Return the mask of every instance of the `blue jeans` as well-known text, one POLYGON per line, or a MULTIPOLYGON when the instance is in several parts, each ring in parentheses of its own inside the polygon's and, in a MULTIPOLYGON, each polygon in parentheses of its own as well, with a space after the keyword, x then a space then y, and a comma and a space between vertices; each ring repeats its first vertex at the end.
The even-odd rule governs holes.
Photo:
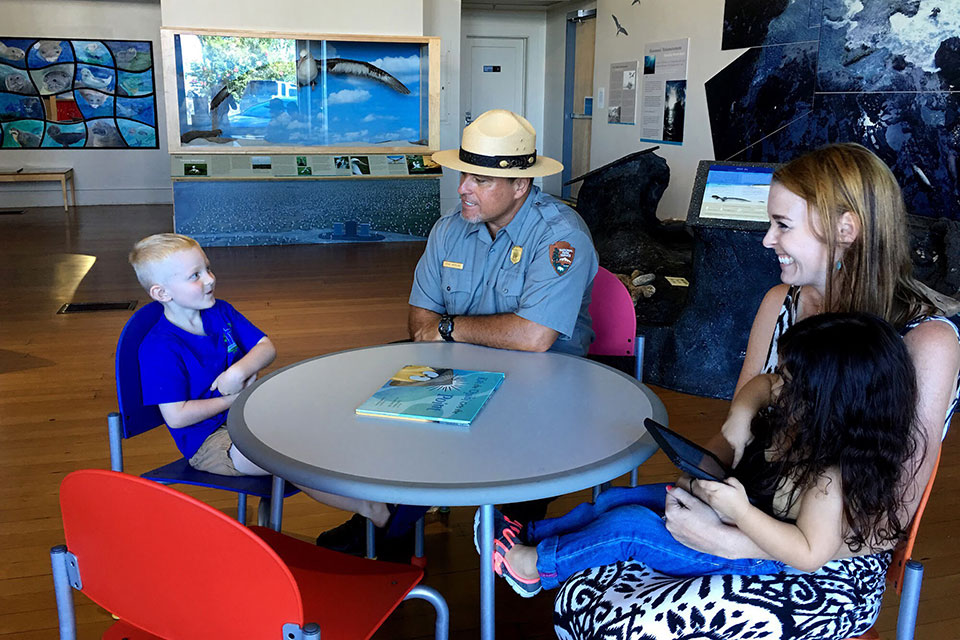
POLYGON ((570 576, 584 569, 635 559, 662 573, 682 577, 722 574, 754 575, 781 573, 785 565, 779 561, 755 559, 730 559, 699 552, 681 544, 668 532, 662 518, 666 496, 665 483, 628 488, 615 487, 601 493, 596 502, 580 504, 564 516, 530 523, 527 538, 537 543, 538 560, 537 566, 543 588, 555 588, 570 576))

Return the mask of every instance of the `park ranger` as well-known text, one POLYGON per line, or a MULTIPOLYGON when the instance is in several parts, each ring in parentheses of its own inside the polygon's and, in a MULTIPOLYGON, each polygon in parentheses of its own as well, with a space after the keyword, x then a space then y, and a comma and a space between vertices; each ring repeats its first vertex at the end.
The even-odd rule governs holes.
POLYGON ((536 132, 526 119, 508 110, 488 110, 463 130, 461 148, 434 153, 433 160, 442 166, 460 171, 459 204, 434 225, 416 270, 409 302, 409 333, 414 341, 447 340, 525 351, 556 351, 584 356, 593 338, 588 309, 592 284, 599 262, 586 224, 574 210, 532 184, 534 178, 562 172, 563 164, 536 153, 536 132))

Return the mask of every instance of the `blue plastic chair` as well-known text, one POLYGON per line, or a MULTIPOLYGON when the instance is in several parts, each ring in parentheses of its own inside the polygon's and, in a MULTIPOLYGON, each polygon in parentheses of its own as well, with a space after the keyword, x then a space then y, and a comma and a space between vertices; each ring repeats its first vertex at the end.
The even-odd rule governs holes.
MULTIPOLYGON (((147 406, 143 404, 139 362, 139 347, 144 337, 163 315, 163 305, 154 301, 137 310, 124 327, 118 341, 116 356, 116 380, 119 411, 108 414, 111 469, 120 472, 124 470, 122 440, 134 437, 165 423, 157 405, 147 406)), ((142 477, 164 484, 187 484, 231 491, 238 493, 238 521, 246 524, 247 495, 259 496, 258 524, 265 525, 269 521, 272 476, 225 476, 199 471, 190 467, 186 459, 182 458, 146 473, 142 477)), ((285 482, 283 498, 297 493, 299 489, 285 482)), ((279 531, 280 520, 272 524, 279 531)))

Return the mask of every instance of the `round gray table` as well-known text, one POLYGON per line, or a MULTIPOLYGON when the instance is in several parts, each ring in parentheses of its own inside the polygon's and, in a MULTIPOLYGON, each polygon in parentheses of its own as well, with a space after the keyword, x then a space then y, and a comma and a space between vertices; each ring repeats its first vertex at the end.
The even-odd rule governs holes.
MULTIPOLYGON (((493 570, 492 565, 493 505, 555 496, 598 485, 634 469, 658 449, 642 425, 645 417, 667 423, 664 405, 649 389, 632 377, 591 360, 562 354, 509 351, 459 343, 429 342, 389 344, 334 353, 290 365, 267 376, 242 393, 230 410, 227 424, 232 440, 247 458, 280 478, 323 491, 369 500, 417 505, 481 505, 481 639, 494 638, 493 570), (506 378, 469 427, 360 416, 354 410, 406 364, 504 372, 506 378)), ((273 500, 275 510, 283 502, 273 500)))

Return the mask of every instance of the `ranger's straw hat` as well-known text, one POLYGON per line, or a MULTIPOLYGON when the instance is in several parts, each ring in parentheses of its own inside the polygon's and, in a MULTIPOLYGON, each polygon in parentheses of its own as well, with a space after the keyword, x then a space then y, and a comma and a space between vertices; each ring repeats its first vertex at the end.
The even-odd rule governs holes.
POLYGON ((507 110, 497 109, 485 112, 463 130, 461 148, 434 152, 432 160, 441 165, 458 171, 480 175, 511 178, 526 177, 532 178, 556 174, 563 170, 563 164, 553 159, 536 155, 536 131, 525 118, 507 110))

